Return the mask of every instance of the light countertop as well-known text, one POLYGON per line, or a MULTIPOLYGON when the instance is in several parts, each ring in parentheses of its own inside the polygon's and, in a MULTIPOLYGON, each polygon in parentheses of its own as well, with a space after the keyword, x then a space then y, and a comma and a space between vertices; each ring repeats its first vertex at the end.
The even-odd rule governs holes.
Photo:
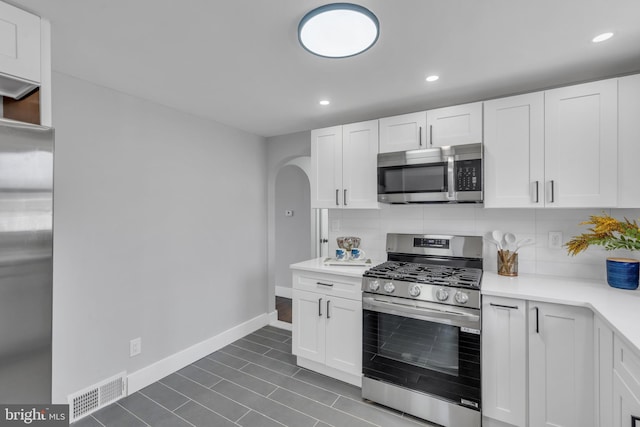
POLYGON ((487 295, 528 300, 586 307, 590 309, 640 353, 640 290, 631 291, 612 288, 606 282, 598 280, 575 279, 563 277, 535 275, 520 275, 516 277, 509 277, 501 276, 494 272, 484 271, 482 282, 482 294, 487 295))
MULTIPOLYGON (((484 271, 482 281, 482 294, 486 295, 586 307, 590 309, 640 354, 640 290, 623 290, 610 287, 606 282, 598 280, 576 279, 557 276, 530 275, 522 274, 516 277, 499 276, 496 272, 484 271)), ((321 273, 336 274, 351 277, 361 277, 366 270, 384 261, 373 260, 369 266, 357 266, 348 264, 335 266, 325 264, 325 258, 317 258, 293 264, 289 268, 294 269, 321 273)))
POLYGON ((326 257, 322 257, 296 263, 289 266, 292 269, 333 274, 337 274, 350 277, 362 277, 363 273, 370 268, 379 264, 383 262, 372 260, 372 262, 366 266, 359 266, 351 264, 347 261, 342 265, 326 265, 324 261, 326 257))

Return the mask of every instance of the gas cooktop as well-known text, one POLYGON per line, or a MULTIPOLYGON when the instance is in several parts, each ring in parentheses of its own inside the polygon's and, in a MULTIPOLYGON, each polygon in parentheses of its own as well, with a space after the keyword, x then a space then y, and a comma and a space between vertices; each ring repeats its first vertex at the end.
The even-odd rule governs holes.
POLYGON ((444 266, 408 262, 388 261, 370 269, 364 273, 364 277, 402 280, 417 283, 422 283, 441 286, 449 286, 479 289, 482 275, 482 270, 477 268, 444 266))

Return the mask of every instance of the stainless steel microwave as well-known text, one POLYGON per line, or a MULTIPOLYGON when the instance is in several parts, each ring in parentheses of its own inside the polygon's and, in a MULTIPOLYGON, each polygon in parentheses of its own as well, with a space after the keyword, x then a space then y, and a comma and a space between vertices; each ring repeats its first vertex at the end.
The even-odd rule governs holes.
POLYGON ((378 178, 378 201, 382 203, 398 204, 415 203, 481 203, 483 199, 483 163, 482 159, 483 149, 481 143, 440 147, 435 148, 378 154, 377 172, 378 178))

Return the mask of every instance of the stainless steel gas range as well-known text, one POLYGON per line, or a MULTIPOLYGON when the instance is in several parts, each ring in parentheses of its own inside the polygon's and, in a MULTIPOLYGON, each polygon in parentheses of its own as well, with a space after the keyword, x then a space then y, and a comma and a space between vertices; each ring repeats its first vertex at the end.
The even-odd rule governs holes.
POLYGON ((482 237, 474 236, 387 234, 387 262, 365 271, 362 284, 363 298, 363 375, 362 394, 365 398, 447 427, 477 427, 481 426, 480 341, 481 332, 480 287, 482 275, 482 237))

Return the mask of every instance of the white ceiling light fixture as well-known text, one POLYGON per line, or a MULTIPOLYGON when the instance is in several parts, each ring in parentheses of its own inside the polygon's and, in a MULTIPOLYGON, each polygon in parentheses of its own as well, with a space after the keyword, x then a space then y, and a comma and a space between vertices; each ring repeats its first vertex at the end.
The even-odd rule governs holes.
POLYGON ((328 100, 320 100, 319 103, 321 106, 326 106, 330 105, 330 101, 328 100))
POLYGON ((592 39, 592 42, 595 43, 599 43, 607 40, 611 38, 614 34, 611 32, 607 32, 598 35, 592 39))
POLYGON ((427 77, 426 76, 426 81, 429 82, 434 82, 438 80, 439 78, 439 76, 437 75, 431 75, 427 77))
POLYGON ((333 3, 316 8, 306 14, 299 23, 298 30, 299 43, 308 51, 318 56, 332 58, 343 58, 357 55, 371 48, 379 38, 379 22, 376 16, 369 10, 359 5, 348 3, 333 3))

